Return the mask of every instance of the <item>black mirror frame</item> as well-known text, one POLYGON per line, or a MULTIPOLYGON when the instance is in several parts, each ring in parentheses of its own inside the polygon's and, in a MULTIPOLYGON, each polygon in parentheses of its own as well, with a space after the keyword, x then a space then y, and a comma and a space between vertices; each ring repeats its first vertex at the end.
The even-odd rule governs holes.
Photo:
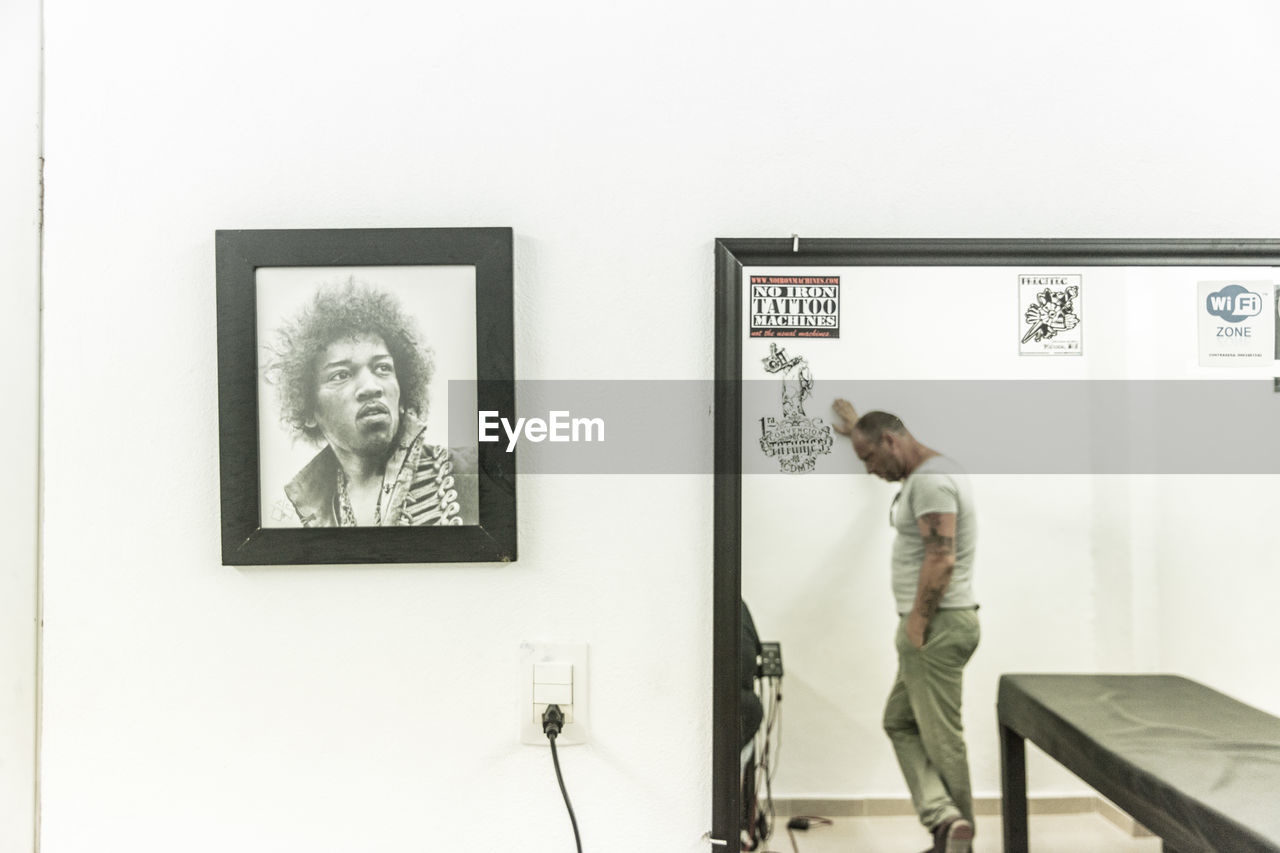
POLYGON ((718 239, 715 244, 715 383, 713 647, 712 823, 711 840, 714 850, 734 850, 738 847, 742 806, 740 793, 739 664, 741 577, 742 382, 741 378, 743 298, 742 277, 744 267, 847 266, 1191 266, 1280 266, 1280 240, 1190 239, 1155 240, 1135 239, 783 239, 718 239))

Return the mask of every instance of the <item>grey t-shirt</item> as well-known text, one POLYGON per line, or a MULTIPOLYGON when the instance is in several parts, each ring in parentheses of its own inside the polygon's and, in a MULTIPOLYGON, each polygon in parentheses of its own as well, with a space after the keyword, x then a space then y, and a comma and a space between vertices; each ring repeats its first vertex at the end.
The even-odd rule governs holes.
POLYGON ((956 462, 944 456, 929 457, 907 477, 891 511, 893 525, 897 533, 892 548, 892 583, 898 614, 908 614, 914 606, 925 548, 917 523, 918 518, 929 513, 956 513, 956 562, 948 588, 939 606, 948 609, 977 607, 972 581, 977 529, 972 489, 968 477, 956 462))

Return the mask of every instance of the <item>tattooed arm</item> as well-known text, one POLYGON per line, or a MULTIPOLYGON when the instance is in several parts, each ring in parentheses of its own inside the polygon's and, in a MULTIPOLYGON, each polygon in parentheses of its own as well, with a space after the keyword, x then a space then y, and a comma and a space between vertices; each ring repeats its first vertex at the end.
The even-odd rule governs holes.
POLYGON ((906 631, 909 640, 917 649, 924 645, 926 628, 934 615, 949 585, 956 560, 955 555, 956 513, 926 513, 918 518, 917 523, 925 546, 925 556, 922 564, 914 606, 908 618, 906 631))

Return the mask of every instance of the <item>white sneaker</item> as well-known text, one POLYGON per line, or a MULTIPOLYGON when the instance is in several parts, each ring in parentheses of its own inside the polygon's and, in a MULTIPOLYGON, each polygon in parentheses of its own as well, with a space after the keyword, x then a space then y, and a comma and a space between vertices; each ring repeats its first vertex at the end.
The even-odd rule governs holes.
POLYGON ((945 853, 971 853, 974 834, 974 827, 969 821, 963 818, 957 818, 948 825, 945 830, 945 853))

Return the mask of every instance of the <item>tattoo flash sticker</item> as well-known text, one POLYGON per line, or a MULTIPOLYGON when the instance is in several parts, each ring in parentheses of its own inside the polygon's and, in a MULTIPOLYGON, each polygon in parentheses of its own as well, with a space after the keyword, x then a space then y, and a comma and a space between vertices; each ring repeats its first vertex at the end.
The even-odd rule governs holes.
POLYGON ((749 297, 750 337, 825 338, 839 338, 840 324, 840 276, 766 275, 752 275, 750 279, 749 297))
POLYGON ((806 360, 803 356, 788 357, 786 350, 771 342, 769 357, 762 360, 767 373, 782 375, 781 403, 782 418, 762 417, 760 447, 765 456, 777 458, 783 473, 806 473, 816 469, 817 456, 830 453, 834 443, 832 427, 818 418, 810 418, 805 415, 803 402, 812 393, 813 379, 806 360))
POLYGON ((1020 355, 1082 355, 1082 276, 1078 274, 1040 274, 1036 275, 1018 275, 1021 330, 1020 355))

